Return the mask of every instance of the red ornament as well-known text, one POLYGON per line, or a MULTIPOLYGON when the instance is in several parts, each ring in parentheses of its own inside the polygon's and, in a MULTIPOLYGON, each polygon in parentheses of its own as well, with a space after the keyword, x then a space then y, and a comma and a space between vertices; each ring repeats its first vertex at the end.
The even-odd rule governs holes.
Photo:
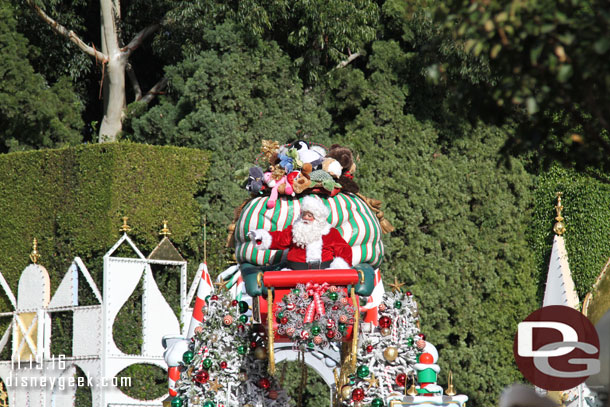
POLYGON ((286 305, 286 309, 290 310, 294 310, 296 306, 294 303, 289 303, 286 305))
POLYGON ((381 303, 380 305, 379 303, 378 310, 382 312, 386 310, 387 308, 386 304, 385 303, 381 303))
POLYGON ((213 295, 209 298, 211 298, 211 300, 218 300, 218 296, 217 295, 213 295))
POLYGON ((236 306, 238 305, 238 301, 236 300, 232 300, 231 304, 232 306, 236 306))
POLYGON ((220 368, 222 369, 226 369, 227 367, 227 363, 226 361, 222 361, 221 363, 220 361, 220 368))
POLYGON ((328 332, 327 330, 326 336, 330 339, 334 338, 336 334, 337 333, 333 330, 329 330, 328 332))
POLYGON ((267 378, 261 378, 258 383, 259 387, 260 387, 266 390, 270 388, 271 383, 269 379, 267 378))
POLYGON ((392 320, 387 316, 381 316, 383 317, 379 318, 379 326, 382 328, 388 328, 391 326, 392 320))
POLYGON ((363 400, 365 396, 364 390, 360 388, 357 388, 353 390, 352 395, 352 400, 358 402, 363 400))
POLYGON ((335 311, 339 309, 339 307, 335 305, 336 306, 332 306, 332 310, 336 310, 335 311))
POLYGON ((243 333, 245 330, 245 326, 243 324, 239 324, 237 327, 238 331, 241 333, 243 333))
POLYGON ((282 317, 280 321, 282 325, 283 323, 284 325, 287 324, 288 320, 288 318, 287 317, 283 317, 283 319, 282 317))
POLYGON ((209 380, 209 374, 208 372, 204 370, 201 370, 197 372, 194 378, 194 379, 197 383, 204 384, 209 380))
POLYGON ((409 291, 407 291, 406 294, 408 296, 412 296, 412 293, 409 291))
POLYGON ((405 387, 407 378, 405 373, 402 373, 398 374, 395 380, 398 386, 403 387, 405 387))
POLYGON ((371 345, 367 345, 366 349, 367 353, 371 353, 373 350, 373 346, 371 345))
POLYGON ((304 330, 303 330, 300 335, 303 340, 307 340, 309 337, 309 332, 308 332, 304 330))
POLYGON ((250 346, 253 349, 257 347, 257 342, 255 341, 251 341, 250 346))
POLYGON ((425 348, 426 344, 426 342, 422 339, 420 339, 416 341, 416 345, 418 349, 423 350, 425 348))
POLYGON ((419 335, 422 340, 425 340, 426 339, 426 335, 422 333, 419 334, 419 335))
POLYGON ((423 364, 432 364, 434 360, 433 355, 429 353, 425 352, 426 353, 422 353, 419 358, 419 362, 423 364))

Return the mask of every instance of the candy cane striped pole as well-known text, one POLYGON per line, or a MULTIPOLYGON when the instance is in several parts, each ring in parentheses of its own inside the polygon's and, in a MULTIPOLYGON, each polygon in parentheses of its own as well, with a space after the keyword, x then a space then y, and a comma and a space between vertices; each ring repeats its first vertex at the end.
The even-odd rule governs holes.
POLYGON ((173 367, 169 367, 168 370, 168 385, 169 395, 173 397, 177 395, 176 387, 176 383, 179 379, 180 377, 180 373, 178 365, 173 367))
POLYGON ((213 293, 214 289, 210 275, 206 263, 202 263, 201 272, 201 278, 199 282, 193 313, 189 327, 187 338, 191 338, 193 336, 195 328, 203 322, 204 315, 203 308, 205 305, 205 298, 213 293))

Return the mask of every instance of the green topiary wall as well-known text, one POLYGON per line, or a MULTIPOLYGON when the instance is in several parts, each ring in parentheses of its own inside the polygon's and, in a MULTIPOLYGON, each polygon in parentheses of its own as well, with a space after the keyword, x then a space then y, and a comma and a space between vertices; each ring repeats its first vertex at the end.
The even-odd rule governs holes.
MULTIPOLYGON (((73 148, 15 153, 0 156, 0 269, 15 294, 20 273, 29 262, 33 237, 38 239, 38 249, 42 256, 39 263, 45 266, 50 274, 53 293, 75 256, 81 257, 101 290, 102 256, 120 237, 121 216, 128 216, 132 230, 128 233, 145 255, 157 245, 163 218, 167 219, 172 233, 171 239, 191 264, 202 258, 203 240, 201 212, 195 197, 203 190, 209 163, 209 153, 200 150, 172 147, 163 147, 126 143, 114 144, 86 145, 73 148)), ((10 310, 10 305, 4 300, 0 307, 4 311, 10 310)))

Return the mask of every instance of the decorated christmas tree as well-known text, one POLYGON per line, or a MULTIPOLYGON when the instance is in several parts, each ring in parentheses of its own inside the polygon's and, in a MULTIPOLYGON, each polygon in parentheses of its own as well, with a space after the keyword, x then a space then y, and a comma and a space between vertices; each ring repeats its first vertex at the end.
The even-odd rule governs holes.
POLYGON ((414 375, 414 367, 420 354, 427 344, 420 333, 417 324, 418 315, 416 302, 410 292, 403 293, 396 285, 394 292, 386 292, 378 309, 379 320, 378 325, 368 328, 372 331, 360 336, 355 375, 350 376, 339 391, 343 406, 366 406, 381 407, 394 398, 398 399, 404 394, 410 378, 414 375))
POLYGON ((173 407, 189 406, 218 407, 248 406, 255 407, 263 406, 276 407, 288 405, 288 398, 275 379, 267 373, 267 352, 265 348, 264 330, 250 324, 248 313, 249 307, 246 302, 230 299, 226 293, 207 297, 202 325, 196 328, 188 350, 184 353, 180 378, 176 384, 178 395, 170 402, 173 407))

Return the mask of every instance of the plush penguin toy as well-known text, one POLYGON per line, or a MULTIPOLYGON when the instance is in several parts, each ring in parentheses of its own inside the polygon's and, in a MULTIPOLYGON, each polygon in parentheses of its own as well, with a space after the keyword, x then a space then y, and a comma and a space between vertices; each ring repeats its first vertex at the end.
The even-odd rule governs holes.
POLYGON ((322 147, 318 146, 310 146, 310 144, 303 140, 299 140, 292 143, 290 147, 296 149, 299 156, 299 160, 305 163, 310 163, 314 169, 320 167, 326 154, 326 152, 322 147))

